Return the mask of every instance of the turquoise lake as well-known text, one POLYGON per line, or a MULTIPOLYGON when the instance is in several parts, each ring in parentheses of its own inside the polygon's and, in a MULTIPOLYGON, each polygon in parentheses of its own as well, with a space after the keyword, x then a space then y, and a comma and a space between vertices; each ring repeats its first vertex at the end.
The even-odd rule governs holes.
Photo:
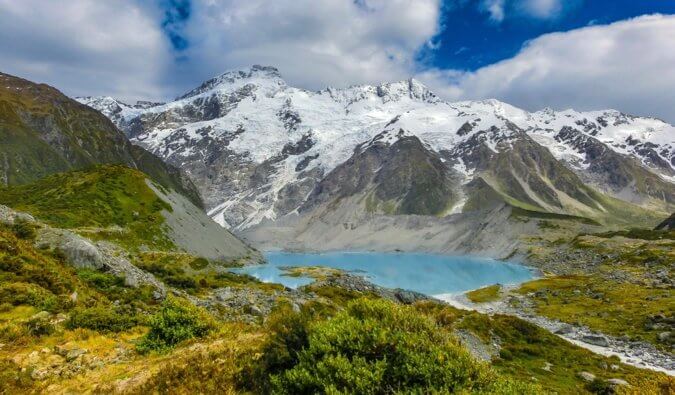
POLYGON ((237 273, 247 273, 265 282, 279 283, 291 288, 295 288, 312 282, 312 278, 283 276, 282 266, 322 266, 340 269, 366 277, 370 281, 383 287, 408 289, 430 295, 436 295, 462 292, 497 283, 504 284, 516 284, 535 278, 537 273, 532 269, 521 265, 485 258, 411 253, 365 253, 347 252, 313 253, 270 252, 265 254, 268 264, 234 269, 237 273))

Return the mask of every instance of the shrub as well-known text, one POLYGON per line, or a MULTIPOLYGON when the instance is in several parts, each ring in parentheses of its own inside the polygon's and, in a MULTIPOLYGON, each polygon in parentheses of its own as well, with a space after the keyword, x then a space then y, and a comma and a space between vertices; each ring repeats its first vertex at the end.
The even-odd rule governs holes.
POLYGON ((277 360, 279 372, 269 369, 272 393, 364 393, 375 394, 401 392, 410 393, 444 393, 460 391, 470 391, 535 393, 534 387, 501 379, 488 366, 476 361, 443 330, 435 325, 433 321, 412 308, 398 305, 382 300, 360 299, 349 304, 346 309, 331 319, 308 325, 297 317, 288 317, 285 323, 277 328, 271 340, 284 339, 283 343, 274 348, 267 347, 263 360, 277 360), (273 351, 277 353, 275 357, 268 354, 273 351))
POLYGON ((142 352, 153 351, 162 351, 170 348, 185 340, 202 337, 206 335, 215 328, 215 323, 210 315, 204 310, 193 305, 187 301, 172 297, 170 297, 165 300, 160 309, 155 315, 150 318, 150 330, 138 345, 138 350, 142 352))
POLYGON ((23 263, 21 259, 18 255, 5 255, 0 257, 0 271, 11 272, 16 273, 20 273, 23 268, 23 263))
POLYGON ((13 233, 19 238, 24 239, 34 239, 36 235, 35 226, 29 222, 25 220, 21 219, 17 219, 14 223, 11 228, 13 233))
POLYGON ((43 316, 39 314, 30 318, 25 324, 29 334, 34 336, 38 336, 48 335, 54 333, 55 327, 50 321, 49 316, 43 316))
POLYGON ((82 269, 77 271, 78 276, 85 282, 95 287, 100 290, 109 290, 115 287, 124 287, 124 278, 110 274, 100 272, 96 270, 92 269, 82 269))
POLYGON ((209 261, 207 259, 200 257, 198 257, 191 261, 189 264, 190 267, 195 270, 200 270, 205 268, 209 265, 209 261))
POLYGON ((105 306, 97 306, 88 308, 74 308, 65 324, 68 329, 85 328, 103 332, 120 332, 131 328, 139 323, 139 318, 135 313, 127 312, 120 308, 112 308, 105 306))
POLYGON ((23 282, 13 282, 15 283, 0 284, 0 303, 8 303, 15 306, 22 305, 28 305, 33 306, 41 310, 46 310, 52 312, 57 311, 63 307, 63 302, 58 299, 54 294, 43 288, 37 285, 23 282))
POLYGON ((596 378, 591 382, 586 385, 586 389, 590 392, 594 394, 601 395, 612 395, 616 393, 616 392, 612 385, 608 382, 604 380, 596 378))
POLYGON ((179 288, 186 289, 194 290, 198 288, 198 283, 194 278, 183 275, 171 275, 173 276, 168 276, 164 278, 165 281, 168 285, 179 288))

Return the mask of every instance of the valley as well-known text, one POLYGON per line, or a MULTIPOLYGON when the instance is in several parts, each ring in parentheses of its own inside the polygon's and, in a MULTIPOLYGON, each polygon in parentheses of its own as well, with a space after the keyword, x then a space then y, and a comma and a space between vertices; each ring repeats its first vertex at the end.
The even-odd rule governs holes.
POLYGON ((111 98, 68 98, 52 87, 0 73, 0 151, 4 184, 0 188, 0 393, 316 393, 338 385, 342 393, 373 393, 395 381, 401 390, 478 393, 669 393, 675 391, 673 347, 675 301, 672 269, 675 263, 672 215, 675 210, 675 128, 658 119, 634 117, 613 110, 589 112, 543 110, 534 114, 497 101, 446 103, 416 80, 312 92, 288 86, 274 67, 254 67, 222 74, 170 102, 128 105, 111 98))

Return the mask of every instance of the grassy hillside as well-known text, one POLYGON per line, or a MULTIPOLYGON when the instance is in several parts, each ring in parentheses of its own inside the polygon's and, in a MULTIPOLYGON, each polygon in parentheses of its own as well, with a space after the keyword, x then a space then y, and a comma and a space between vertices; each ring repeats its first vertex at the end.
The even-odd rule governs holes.
MULTIPOLYGON (((427 301, 406 307, 379 299, 377 295, 323 285, 297 291, 301 306, 278 294, 283 288, 233 274, 218 276, 209 271, 207 262, 182 254, 144 253, 139 266, 156 274, 179 294, 159 301, 149 287, 129 288, 120 277, 89 269, 75 269, 56 252, 35 248, 31 224, 0 225, 0 344, 0 392, 15 393, 35 392, 66 393, 96 392, 141 394, 150 392, 303 393, 327 392, 333 389, 354 393, 389 393, 388 387, 404 392, 434 388, 441 392, 456 391, 505 394, 547 393, 574 394, 611 390, 604 379, 620 377, 645 393, 667 393, 675 384, 662 374, 622 365, 616 358, 607 358, 592 354, 516 318, 471 313, 427 301), (241 295, 244 301, 259 294, 274 308, 252 320, 241 321, 244 308, 223 303, 206 304, 207 309, 195 306, 196 301, 205 301, 215 289, 226 287, 230 295, 241 295), (496 342, 500 345, 487 362, 473 358, 473 346, 458 339, 458 333, 468 333, 488 348, 496 342), (599 377, 589 384, 577 374, 583 370, 599 377), (191 289, 186 278, 199 288, 191 289)), ((94 219, 103 222, 115 217, 106 213, 94 219)))
POLYGON ((95 167, 91 169, 55 174, 30 184, 8 187, 0 189, 0 203, 21 211, 27 212, 55 227, 84 230, 90 235, 108 238, 119 242, 124 245, 136 247, 143 244, 156 248, 168 249, 172 247, 162 227, 164 220, 161 214, 161 210, 171 210, 170 206, 156 195, 146 184, 146 175, 136 170, 117 165, 95 167))
POLYGON ((177 190, 200 207, 201 201, 192 183, 181 175, 177 169, 165 164, 158 158, 141 148, 133 146, 122 133, 102 114, 67 97, 57 90, 45 84, 38 84, 16 77, 0 73, 0 185, 14 185, 32 182, 50 174, 89 167, 98 164, 120 164, 139 169, 164 186, 177 190))

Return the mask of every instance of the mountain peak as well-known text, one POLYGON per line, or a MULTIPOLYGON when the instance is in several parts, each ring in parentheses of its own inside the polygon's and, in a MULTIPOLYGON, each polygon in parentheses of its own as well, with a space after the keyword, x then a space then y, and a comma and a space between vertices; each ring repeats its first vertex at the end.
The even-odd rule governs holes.
POLYGON ((180 100, 198 95, 216 88, 222 85, 240 85, 236 82, 251 80, 268 80, 277 85, 286 85, 277 68, 270 66, 253 65, 249 68, 233 70, 227 71, 202 83, 199 87, 195 88, 180 96, 175 100, 180 100))

